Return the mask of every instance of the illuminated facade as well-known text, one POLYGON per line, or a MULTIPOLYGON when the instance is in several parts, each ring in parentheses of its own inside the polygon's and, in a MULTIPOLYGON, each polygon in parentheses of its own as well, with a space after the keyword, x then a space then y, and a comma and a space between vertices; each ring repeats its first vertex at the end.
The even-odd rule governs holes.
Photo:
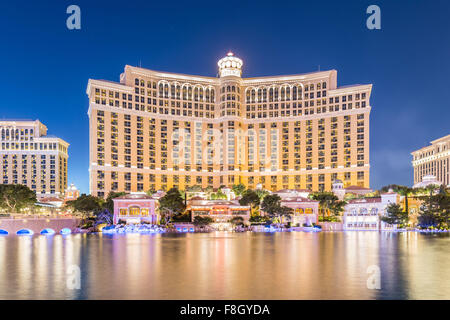
POLYGON ((389 189, 389 192, 382 194, 378 197, 371 198, 355 199, 351 200, 345 205, 343 217, 343 226, 344 230, 395 230, 397 225, 391 225, 381 221, 380 217, 387 215, 387 209, 390 204, 397 204, 400 202, 400 198, 398 194, 389 189))
POLYGON ((411 153, 413 157, 412 163, 414 170, 414 185, 419 186, 421 182, 426 182, 425 176, 434 176, 440 183, 446 185, 444 186, 450 185, 450 135, 448 135, 439 139, 432 141, 430 146, 425 147, 411 153))
POLYGON ((0 121, 1 142, 0 147, 0 153, 2 168, 2 176, 0 180, 2 184, 22 184, 28 186, 31 190, 35 191, 38 198, 53 195, 64 197, 64 191, 67 186, 68 150, 69 144, 60 138, 50 136, 46 136, 47 132, 47 127, 38 120, 32 121, 0 121))
POLYGON ((120 77, 120 83, 91 79, 88 84, 90 131, 90 190, 93 195, 105 196, 111 191, 135 192, 185 187, 194 185, 217 188, 222 185, 228 186, 241 183, 253 189, 259 183, 267 190, 292 189, 331 190, 333 181, 340 178, 346 186, 369 187, 369 122, 371 85, 337 87, 337 72, 333 70, 294 75, 251 78, 241 78, 243 61, 230 53, 218 62, 219 77, 195 76, 154 71, 127 65, 120 77))

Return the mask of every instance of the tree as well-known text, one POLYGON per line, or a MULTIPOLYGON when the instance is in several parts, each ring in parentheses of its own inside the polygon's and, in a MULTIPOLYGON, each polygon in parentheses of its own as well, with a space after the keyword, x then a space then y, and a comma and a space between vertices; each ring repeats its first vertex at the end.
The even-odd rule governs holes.
POLYGON ((244 221, 244 220, 241 216, 237 216, 232 218, 231 218, 229 222, 235 226, 242 225, 243 225, 244 221))
POLYGON ((418 220, 419 222, 419 226, 426 228, 431 227, 437 227, 447 229, 450 227, 450 194, 447 193, 444 188, 441 188, 439 193, 435 194, 434 193, 435 188, 430 188, 430 193, 428 196, 424 197, 424 201, 420 209, 418 220))
POLYGON ((210 194, 210 199, 212 200, 227 199, 226 193, 225 195, 220 188, 219 190, 218 188, 218 191, 214 193, 214 192, 210 194))
POLYGON ((249 222, 253 224, 266 224, 270 219, 269 217, 265 216, 264 216, 255 215, 250 217, 249 222))
POLYGON ((407 212, 402 210, 401 206, 398 204, 392 203, 387 206, 386 212, 387 211, 386 215, 381 217, 380 220, 388 224, 395 225, 406 225, 408 221, 408 214, 407 212))
POLYGON ((239 201, 240 205, 245 206, 251 206, 251 210, 253 216, 254 215, 258 214, 261 201, 260 197, 259 196, 255 191, 248 189, 243 194, 240 200, 239 201))
POLYGON ((203 191, 201 186, 199 185, 194 185, 186 187, 186 192, 201 192, 203 191))
POLYGON ((382 187, 381 192, 387 192, 390 190, 392 190, 397 193, 405 197, 405 211, 408 216, 409 214, 409 199, 410 195, 415 194, 418 190, 407 186, 392 184, 382 187))
POLYGON ((328 216, 330 211, 334 208, 335 211, 339 209, 339 206, 342 206, 343 204, 338 205, 336 204, 339 200, 337 196, 334 193, 330 192, 317 192, 309 195, 310 199, 314 200, 319 201, 319 205, 320 209, 319 209, 322 213, 322 218, 324 218, 326 212, 328 216))
POLYGON ((113 222, 113 215, 107 208, 96 213, 95 214, 96 218, 95 221, 95 225, 104 224, 106 224, 111 225, 113 222))
POLYGON ((36 194, 25 185, 15 184, 0 184, 0 207, 4 208, 12 213, 17 213, 20 209, 32 206, 37 202, 36 194))
POLYGON ((126 195, 128 193, 122 192, 116 192, 110 191, 103 205, 103 208, 108 210, 110 213, 114 212, 114 204, 113 199, 118 197, 126 195))
POLYGON ((85 216, 99 212, 102 208, 104 204, 104 200, 101 198, 90 195, 83 194, 75 200, 71 201, 68 202, 66 206, 71 207, 74 211, 82 213, 83 216, 85 216))
POLYGON ((273 220, 274 218, 278 218, 281 223, 281 221, 283 216, 288 217, 289 221, 293 213, 293 209, 285 206, 281 206, 281 199, 278 195, 274 194, 271 195, 269 195, 265 196, 263 200, 261 205, 261 209, 273 220))
POLYGON ((345 206, 347 203, 348 202, 344 201, 339 200, 337 201, 332 202, 330 208, 329 207, 331 214, 332 212, 335 217, 340 216, 343 211, 345 210, 345 206))
POLYGON ((232 190, 236 196, 239 196, 243 194, 243 193, 246 189, 245 185, 241 183, 240 184, 236 184, 232 186, 232 190))
POLYGON ((196 216, 194 219, 193 224, 196 226, 202 226, 200 227, 206 226, 214 222, 213 218, 209 217, 196 216))
POLYGON ((260 208, 270 216, 274 216, 280 209, 281 205, 281 199, 278 195, 274 194, 270 195, 265 196, 263 200, 260 208))
POLYGON ((270 193, 266 190, 262 189, 258 189, 254 191, 258 196, 260 200, 261 201, 262 201, 264 197, 268 195, 270 193))
POLYGON ((170 220, 170 217, 176 214, 181 214, 185 211, 186 207, 183 199, 178 189, 176 188, 171 188, 159 201, 159 209, 162 215, 167 216, 167 219, 163 219, 166 221, 170 220))

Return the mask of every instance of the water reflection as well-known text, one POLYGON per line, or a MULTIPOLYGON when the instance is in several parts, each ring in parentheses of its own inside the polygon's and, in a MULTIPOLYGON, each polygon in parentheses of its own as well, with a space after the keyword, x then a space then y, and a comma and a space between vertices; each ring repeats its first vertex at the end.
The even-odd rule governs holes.
POLYGON ((140 235, 94 235, 14 236, 0 237, 0 299, 450 299, 450 279, 446 275, 450 259, 450 235, 424 235, 413 233, 344 232, 339 233, 236 233, 219 232, 210 234, 140 235), (368 268, 371 264, 381 268, 381 290, 371 290, 367 288, 368 268), (73 264, 81 268, 81 290, 67 288, 68 270, 73 264))

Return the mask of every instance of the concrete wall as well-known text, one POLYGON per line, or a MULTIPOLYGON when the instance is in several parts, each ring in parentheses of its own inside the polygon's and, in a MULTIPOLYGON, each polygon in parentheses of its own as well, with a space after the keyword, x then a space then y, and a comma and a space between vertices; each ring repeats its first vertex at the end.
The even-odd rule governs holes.
POLYGON ((53 229, 55 233, 59 233, 62 229, 67 228, 73 231, 79 224, 80 220, 75 218, 31 218, 22 218, 18 219, 8 218, 0 218, 0 230, 5 230, 11 235, 16 234, 16 232, 22 229, 29 229, 38 234, 44 229, 48 228, 53 229))
POLYGON ((343 223, 339 222, 319 222, 318 224, 322 227, 322 231, 343 231, 343 223))

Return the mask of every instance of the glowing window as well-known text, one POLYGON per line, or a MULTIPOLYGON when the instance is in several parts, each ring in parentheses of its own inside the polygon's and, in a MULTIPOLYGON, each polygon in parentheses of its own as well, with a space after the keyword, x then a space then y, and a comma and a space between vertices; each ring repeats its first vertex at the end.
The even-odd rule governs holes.
POLYGON ((132 216, 139 216, 140 212, 140 211, 139 207, 130 207, 129 210, 129 215, 132 216))

